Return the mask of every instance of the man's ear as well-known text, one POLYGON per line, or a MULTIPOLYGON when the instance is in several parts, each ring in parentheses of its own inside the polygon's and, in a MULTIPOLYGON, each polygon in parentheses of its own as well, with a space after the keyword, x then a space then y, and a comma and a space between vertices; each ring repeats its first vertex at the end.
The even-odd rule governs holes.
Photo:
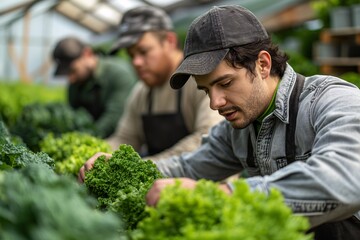
POLYGON ((82 49, 82 54, 81 55, 86 57, 91 56, 95 55, 94 54, 93 50, 89 47, 84 47, 83 51, 82 49))
POLYGON ((175 32, 169 32, 171 31, 167 32, 166 38, 169 43, 172 47, 177 48, 178 44, 178 40, 177 35, 175 32))
POLYGON ((260 68, 260 72, 262 79, 265 79, 269 77, 272 65, 271 56, 268 51, 263 50, 259 52, 258 57, 257 63, 260 68))

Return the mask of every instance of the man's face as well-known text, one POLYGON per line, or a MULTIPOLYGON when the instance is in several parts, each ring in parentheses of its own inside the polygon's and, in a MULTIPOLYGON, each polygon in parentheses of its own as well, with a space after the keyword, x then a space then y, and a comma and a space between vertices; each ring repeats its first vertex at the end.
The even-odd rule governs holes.
POLYGON ((86 57, 84 56, 80 56, 80 57, 76 59, 71 62, 69 71, 67 75, 69 83, 72 84, 84 82, 92 76, 93 70, 88 66, 86 57))
POLYGON ((143 34, 139 41, 134 45, 127 49, 128 53, 132 59, 132 63, 137 73, 138 77, 142 80, 150 87, 161 85, 167 81, 172 72, 171 61, 172 63, 170 54, 173 49, 170 45, 167 39, 161 40, 151 32, 148 32, 143 34))
POLYGON ((214 71, 206 75, 194 76, 199 89, 205 91, 208 95, 210 99, 210 105, 211 109, 216 110, 230 122, 234 128, 244 128, 254 121, 265 111, 271 100, 272 94, 266 86, 265 80, 261 79, 259 72, 257 70, 255 78, 244 68, 235 68, 231 66, 224 60, 223 60, 214 71))

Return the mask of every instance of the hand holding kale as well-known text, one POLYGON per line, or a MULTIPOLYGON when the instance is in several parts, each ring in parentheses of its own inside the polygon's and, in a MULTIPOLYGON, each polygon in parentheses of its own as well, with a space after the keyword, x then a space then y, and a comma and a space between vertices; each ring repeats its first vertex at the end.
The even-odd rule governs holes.
POLYGON ((90 191, 99 200, 98 208, 103 209, 110 210, 119 214, 127 225, 128 230, 136 227, 137 223, 145 216, 144 210, 146 205, 145 200, 145 195, 155 180, 163 177, 151 160, 142 160, 138 153, 129 145, 120 145, 119 149, 113 152, 112 157, 106 160, 104 156, 100 157, 96 160, 92 169, 85 174, 85 184, 90 191))

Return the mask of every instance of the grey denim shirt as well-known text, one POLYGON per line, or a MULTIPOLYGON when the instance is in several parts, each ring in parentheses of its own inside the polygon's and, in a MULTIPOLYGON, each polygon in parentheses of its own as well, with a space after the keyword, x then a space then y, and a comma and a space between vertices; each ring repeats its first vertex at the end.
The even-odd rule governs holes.
POLYGON ((195 179, 205 179, 220 181, 246 169, 250 177, 246 179, 252 189, 268 193, 270 188, 275 188, 281 191, 285 199, 286 204, 291 207, 294 213, 308 216, 312 227, 331 221, 341 220, 354 215, 359 218, 360 202, 360 90, 355 86, 336 77, 319 75, 307 77, 299 101, 299 108, 295 133, 296 161, 288 165, 285 156, 285 146, 286 126, 289 122, 289 100, 296 78, 296 74, 289 64, 280 83, 276 97, 275 110, 263 120, 260 131, 256 137, 253 124, 243 129, 235 129, 225 120, 212 128, 209 133, 203 140, 201 147, 196 151, 156 162, 158 169, 167 177, 187 177, 195 179), (252 144, 255 154, 255 164, 248 164, 248 144, 252 144))

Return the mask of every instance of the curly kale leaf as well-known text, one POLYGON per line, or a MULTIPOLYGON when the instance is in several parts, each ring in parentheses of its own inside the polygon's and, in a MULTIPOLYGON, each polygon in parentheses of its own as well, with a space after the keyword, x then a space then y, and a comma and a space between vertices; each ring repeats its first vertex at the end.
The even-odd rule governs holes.
POLYGON ((54 160, 45 153, 41 152, 37 153, 34 153, 25 147, 21 145, 16 145, 10 142, 4 142, 0 144, 0 169, 22 168, 32 163, 41 164, 48 168, 53 169, 54 167, 54 160))
POLYGON ((128 229, 133 229, 136 225, 138 221, 144 217, 145 201, 145 196, 150 187, 156 179, 163 177, 156 167, 154 163, 149 160, 142 160, 138 153, 129 145, 123 144, 112 155, 112 157, 107 160, 103 157, 98 158, 93 167, 90 171, 86 173, 85 179, 85 183, 91 193, 95 195, 99 202, 98 208, 103 209, 107 209, 120 214, 126 224, 128 229))
POLYGON ((70 133, 65 133, 58 137, 55 137, 52 133, 47 135, 40 143, 40 147, 41 151, 46 153, 55 160, 55 172, 62 174, 70 174, 77 177, 79 170, 86 160, 98 152, 107 152, 111 151, 111 147, 105 140, 98 138, 86 133, 80 132, 68 132, 70 133))
POLYGON ((257 239, 270 240, 274 239, 281 240, 308 240, 312 239, 312 235, 304 235, 309 226, 307 219, 299 216, 293 215, 290 208, 286 206, 280 193, 273 189, 268 196, 263 193, 250 191, 249 187, 244 180, 235 180, 235 190, 232 195, 227 195, 218 188, 218 183, 204 180, 200 180, 195 189, 189 189, 181 188, 180 182, 170 186, 166 187, 162 193, 156 208, 150 207, 146 207, 146 211, 149 215, 138 223, 137 229, 133 230, 131 234, 133 240, 196 240, 200 239, 205 240, 238 240, 236 239, 249 240, 257 239))

